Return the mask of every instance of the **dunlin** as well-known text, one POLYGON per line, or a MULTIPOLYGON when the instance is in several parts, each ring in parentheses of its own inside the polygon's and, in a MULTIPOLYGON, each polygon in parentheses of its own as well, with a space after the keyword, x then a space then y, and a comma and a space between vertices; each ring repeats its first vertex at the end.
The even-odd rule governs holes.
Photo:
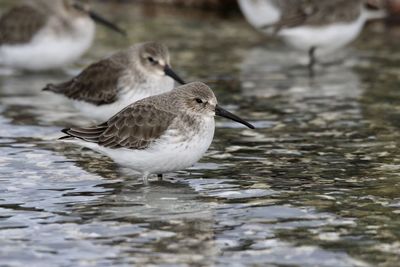
POLYGON ((123 33, 119 28, 99 15, 90 10, 88 5, 74 0, 30 0, 21 5, 13 8, 0 18, 0 65, 13 68, 34 71, 47 70, 61 67, 78 59, 91 45, 93 41, 95 33, 95 26, 93 20, 98 22, 118 32, 123 33))
POLYGON ((282 38, 287 43, 298 50, 307 51, 310 59, 309 64, 310 70, 316 62, 315 59, 316 54, 323 54, 331 52, 341 48, 354 40, 358 36, 367 20, 375 18, 380 18, 384 16, 384 12, 377 10, 371 10, 367 8, 366 1, 360 0, 238 0, 241 8, 247 20, 255 27, 268 33, 275 33, 282 38))
POLYGON ((184 81, 170 68, 170 58, 168 50, 165 45, 155 42, 148 42, 139 44, 97 62, 91 65, 84 70, 78 76, 67 82, 55 85, 49 84, 44 90, 63 95, 73 101, 74 106, 86 116, 102 121, 106 120, 130 104, 146 97, 166 92, 174 89, 174 80, 184 85, 184 81))
POLYGON ((72 141, 108 156, 121 165, 132 169, 142 174, 145 182, 149 174, 160 174, 184 169, 191 166, 199 160, 208 149, 213 139, 215 127, 214 115, 221 116, 243 124, 254 130, 254 126, 220 107, 214 94, 208 86, 199 82, 194 82, 176 88, 169 92, 140 100, 130 105, 104 123, 93 127, 64 129, 63 132, 68 135, 60 139, 72 141))

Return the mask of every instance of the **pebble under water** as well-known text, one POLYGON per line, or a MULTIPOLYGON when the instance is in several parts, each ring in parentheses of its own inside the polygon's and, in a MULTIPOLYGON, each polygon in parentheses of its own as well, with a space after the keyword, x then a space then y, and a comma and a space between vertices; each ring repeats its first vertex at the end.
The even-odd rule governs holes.
POLYGON ((310 78, 305 66, 306 55, 291 50, 277 41, 263 37, 253 30, 240 15, 225 17, 186 9, 158 8, 129 4, 97 6, 130 31, 128 41, 99 27, 97 42, 89 53, 76 65, 58 72, 37 74, 1 71, 0 82, 0 266, 9 266, 253 266, 397 266, 400 259, 400 103, 400 52, 397 41, 400 37, 400 27, 389 27, 379 23, 369 25, 357 42, 327 58, 323 58, 314 78, 310 78), (191 169, 167 175, 163 182, 153 178, 147 186, 138 178, 132 177, 107 158, 92 151, 57 141, 64 126, 90 124, 57 96, 39 91, 48 83, 66 80, 92 61, 135 43, 150 40, 162 41, 171 48, 173 68, 187 81, 202 80, 213 88, 221 105, 247 119, 258 128, 254 131, 224 119, 218 119, 215 139, 206 156, 191 169))

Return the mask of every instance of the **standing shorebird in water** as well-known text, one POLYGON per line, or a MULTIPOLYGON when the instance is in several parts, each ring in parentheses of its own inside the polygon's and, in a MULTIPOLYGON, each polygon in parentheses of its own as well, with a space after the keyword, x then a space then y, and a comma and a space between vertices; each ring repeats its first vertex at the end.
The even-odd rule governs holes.
POLYGON ((98 22, 122 34, 125 34, 121 29, 92 11, 86 3, 73 0, 30 0, 24 2, 24 4, 13 8, 0 18, 0 65, 12 68, 33 71, 49 70, 62 67, 69 63, 73 62, 82 56, 92 44, 95 33, 95 26, 94 21, 98 22))
POLYGON ((60 138, 71 141, 104 154, 108 156, 118 163, 134 170, 143 175, 145 183, 149 174, 161 174, 181 170, 189 167, 196 163, 208 149, 213 139, 215 127, 214 116, 222 116, 243 124, 254 130, 254 126, 220 107, 214 94, 208 86, 199 82, 194 82, 176 88, 170 92, 146 98, 132 104, 102 124, 86 128, 71 128, 62 130, 67 136, 60 138))
POLYGON ((135 45, 128 49, 117 53, 109 57, 92 64, 85 69, 76 77, 66 82, 57 85, 51 84, 47 85, 43 90, 52 92, 63 95, 72 101, 74 105, 83 115, 97 120, 104 121, 112 116, 130 104, 146 97, 167 92, 174 88, 174 80, 184 85, 184 82, 172 69, 170 65, 170 58, 168 49, 165 45, 155 42, 148 42, 135 45))
POLYGON ((313 67, 316 62, 316 55, 330 53, 343 47, 357 38, 367 20, 377 18, 381 18, 385 16, 384 12, 367 8, 367 4, 365 0, 238 0, 241 8, 247 20, 255 27, 269 34, 275 34, 280 37, 291 46, 299 50, 308 52, 309 56, 309 68, 312 72, 313 67))

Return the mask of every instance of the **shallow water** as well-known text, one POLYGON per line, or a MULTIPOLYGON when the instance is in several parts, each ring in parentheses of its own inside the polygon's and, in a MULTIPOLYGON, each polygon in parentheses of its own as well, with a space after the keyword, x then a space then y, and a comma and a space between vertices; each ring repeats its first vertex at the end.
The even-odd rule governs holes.
POLYGON ((304 66, 305 56, 257 34, 238 16, 223 18, 207 13, 197 13, 192 10, 164 8, 153 9, 134 5, 97 6, 104 11, 109 10, 129 31, 129 41, 100 29, 96 45, 79 63, 60 72, 43 74, 2 73, 0 79, 0 266, 11 266, 227 266, 397 266, 400 259, 400 160, 398 147, 400 132, 400 54, 398 48, 399 28, 386 29, 382 24, 370 25, 356 43, 332 57, 341 64, 328 63, 318 69, 314 79, 310 79, 304 66), (153 180, 146 186, 138 179, 132 178, 108 159, 94 152, 58 142, 59 131, 63 126, 91 123, 81 118, 60 98, 39 91, 46 83, 65 80, 91 61, 133 43, 148 40, 161 40, 171 48, 173 66, 185 79, 206 81, 213 87, 222 105, 252 121, 259 129, 252 131, 225 120, 218 120, 215 141, 205 157, 190 170, 168 174, 164 181, 153 180))

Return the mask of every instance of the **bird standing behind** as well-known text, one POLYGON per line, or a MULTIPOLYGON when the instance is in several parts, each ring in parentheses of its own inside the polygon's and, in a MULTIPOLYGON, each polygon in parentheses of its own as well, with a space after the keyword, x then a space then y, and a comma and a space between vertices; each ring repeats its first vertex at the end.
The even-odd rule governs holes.
POLYGON ((109 57, 92 64, 85 69, 76 77, 66 82, 58 84, 49 84, 43 90, 52 92, 63 95, 72 101, 74 105, 83 115, 100 121, 104 121, 112 116, 128 105, 143 98, 172 90, 174 87, 174 80, 182 84, 185 82, 171 69, 170 62, 170 57, 168 49, 165 45, 155 42, 148 42, 135 45, 126 50, 117 53, 109 57))

